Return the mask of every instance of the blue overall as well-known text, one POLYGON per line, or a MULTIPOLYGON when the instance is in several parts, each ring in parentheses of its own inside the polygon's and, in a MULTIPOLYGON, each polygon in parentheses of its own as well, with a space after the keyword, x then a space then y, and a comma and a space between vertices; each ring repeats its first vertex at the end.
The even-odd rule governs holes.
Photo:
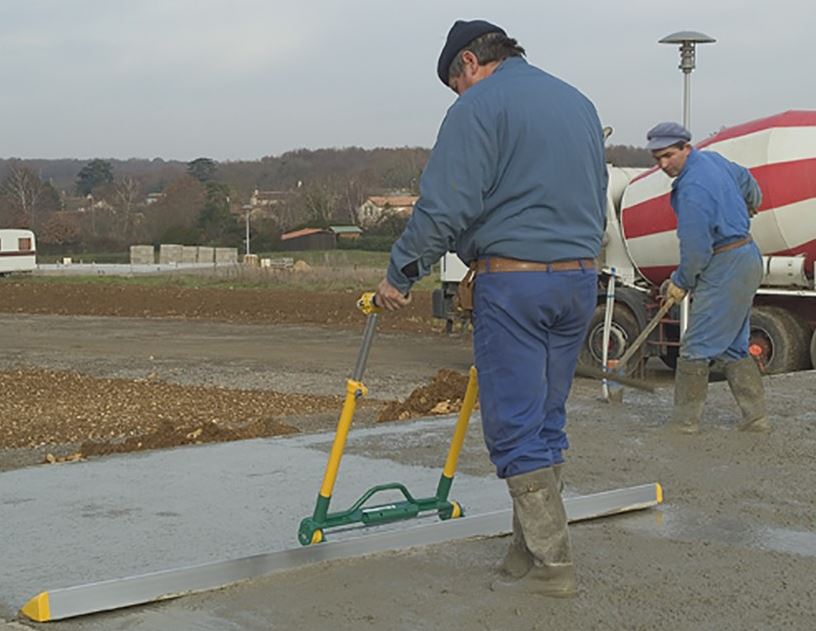
MULTIPOLYGON (((453 249, 465 263, 491 256, 544 263, 597 258, 604 229, 607 178, 601 125, 593 104, 574 87, 527 63, 522 57, 506 58, 491 74, 465 91, 449 109, 420 180, 420 196, 405 230, 393 247, 386 279, 405 294, 416 280, 428 274, 442 254, 453 249)), ((564 405, 571 384, 579 350, 596 303, 596 274, 594 270, 547 272, 496 272, 476 275, 474 299, 474 355, 479 378, 482 423, 487 446, 501 478, 559 464, 567 447, 564 405)))
POLYGON ((755 243, 751 242, 741 247, 714 255, 704 270, 699 276, 694 290, 689 319, 689 325, 681 345, 681 356, 690 360, 717 360, 727 362, 739 360, 748 356, 751 308, 754 296, 762 278, 763 273, 760 253, 755 243))
POLYGON ((474 328, 473 339, 475 362, 478 373, 483 431, 490 458, 502 479, 564 462, 563 453, 569 446, 565 428, 566 416, 565 407, 577 361, 597 301, 597 275, 594 269, 580 271, 483 273, 476 276, 474 295, 474 328))
POLYGON ((763 275, 761 254, 755 243, 751 242, 734 249, 714 254, 714 249, 745 238, 750 232, 749 206, 756 208, 761 204, 761 191, 748 170, 713 152, 692 150, 681 172, 672 185, 671 203, 677 218, 681 257, 680 265, 672 275, 673 282, 680 287, 693 291, 689 327, 682 340, 680 355, 687 360, 706 360, 735 361, 748 356, 751 305, 763 275))

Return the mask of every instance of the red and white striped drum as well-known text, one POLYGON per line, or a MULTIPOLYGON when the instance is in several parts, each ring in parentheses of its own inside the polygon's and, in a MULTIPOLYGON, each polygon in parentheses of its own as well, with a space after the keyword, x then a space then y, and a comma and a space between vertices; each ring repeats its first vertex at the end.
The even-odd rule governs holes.
MULTIPOLYGON (((700 149, 711 149, 729 159, 750 169, 763 192, 763 202, 751 225, 751 234, 764 255, 805 256, 807 274, 812 276, 816 250, 816 111, 789 111, 777 115, 725 129, 696 145, 700 149)), ((624 239, 632 261, 644 277, 657 284, 666 279, 679 263, 679 249, 676 234, 676 219, 670 205, 671 179, 658 169, 654 168, 634 178, 625 190, 622 201, 621 222, 624 239)))

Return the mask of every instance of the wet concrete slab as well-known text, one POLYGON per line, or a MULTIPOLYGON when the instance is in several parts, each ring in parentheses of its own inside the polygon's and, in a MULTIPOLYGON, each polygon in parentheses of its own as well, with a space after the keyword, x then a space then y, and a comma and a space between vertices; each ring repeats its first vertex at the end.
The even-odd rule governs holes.
MULTIPOLYGON (((0 522, 3 526, 2 571, 0 575, 0 617, 10 618, 26 600, 41 591, 167 569, 297 547, 297 527, 302 518, 312 513, 334 434, 317 434, 287 438, 267 439, 200 446, 89 461, 23 469, 0 474, 0 522)), ((348 508, 368 487, 387 482, 402 481, 417 498, 434 495, 454 418, 446 418, 357 430, 349 436, 347 455, 343 458, 330 511, 348 508), (350 453, 370 439, 395 445, 415 442, 417 434, 431 440, 432 449, 439 453, 439 468, 350 453)), ((493 476, 459 475, 455 479, 451 497, 461 502, 470 515, 509 507, 504 484, 493 476)), ((328 534, 332 540, 362 535, 362 530, 328 534)), ((398 497, 387 492, 374 498, 378 504, 398 497)), ((403 528, 417 523, 412 520, 379 528, 403 528)), ((470 444, 481 440, 472 424, 470 444)))
POLYGON ((663 506, 660 510, 628 516, 628 519, 621 521, 622 526, 629 531, 672 540, 689 542, 700 541, 714 542, 732 547, 776 552, 806 557, 816 557, 816 533, 812 532, 780 527, 773 527, 742 517, 704 514, 704 513, 683 507, 673 506, 663 506))

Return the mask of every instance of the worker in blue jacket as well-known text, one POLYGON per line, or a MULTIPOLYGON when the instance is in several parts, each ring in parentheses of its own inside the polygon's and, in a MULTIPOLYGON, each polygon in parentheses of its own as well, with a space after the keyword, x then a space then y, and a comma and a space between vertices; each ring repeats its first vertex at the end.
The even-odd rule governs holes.
POLYGON ((437 71, 441 82, 459 95, 445 117, 420 182, 420 196, 404 232, 393 247, 386 277, 378 287, 376 300, 390 310, 407 305, 412 284, 427 274, 443 253, 452 250, 475 271, 473 345, 479 385, 483 431, 489 454, 499 477, 506 479, 514 508, 514 537, 501 567, 504 576, 493 584, 493 589, 511 589, 551 596, 569 596, 575 594, 575 578, 565 512, 560 493, 560 474, 568 442, 565 430, 565 405, 581 348, 596 304, 597 280, 594 259, 598 256, 604 229, 607 179, 602 128, 593 104, 574 87, 526 62, 523 48, 500 28, 482 20, 454 23, 439 59, 437 71))
POLYGON ((689 326, 682 339, 676 374, 673 415, 670 427, 684 433, 697 433, 707 392, 710 365, 715 362, 723 365, 730 388, 742 412, 741 430, 765 432, 771 429, 766 413, 763 387, 757 363, 748 353, 751 305, 763 275, 761 254, 750 234, 750 219, 762 203, 761 191, 749 171, 714 152, 696 150, 690 145, 691 135, 682 125, 670 122, 659 124, 647 133, 648 147, 664 173, 673 178, 671 204, 677 218, 677 233, 680 244, 680 263, 667 284, 666 293, 678 302, 690 291, 692 296, 689 326))

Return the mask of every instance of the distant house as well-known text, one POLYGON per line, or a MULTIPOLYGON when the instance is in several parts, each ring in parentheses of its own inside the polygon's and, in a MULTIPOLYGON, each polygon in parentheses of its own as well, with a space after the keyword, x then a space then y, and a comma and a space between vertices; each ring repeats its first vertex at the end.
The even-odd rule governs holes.
POLYGON ((263 191, 256 188, 250 197, 249 203, 253 208, 275 206, 285 203, 290 200, 293 195, 292 191, 263 191))
POLYGON ((381 221, 385 216, 392 215, 396 215, 402 217, 407 217, 412 213, 414 204, 418 198, 417 196, 394 195, 389 196, 371 196, 359 207, 357 212, 358 222, 360 226, 367 227, 375 225, 381 221))
POLYGON ((305 228, 299 230, 288 232, 281 235, 281 249, 290 251, 297 250, 319 250, 336 249, 337 235, 329 229, 315 228, 305 228))
POLYGON ((145 201, 145 205, 151 205, 160 201, 164 199, 165 195, 165 192, 153 192, 155 193, 150 193, 146 196, 145 201))
POLYGON ((289 250, 313 250, 336 249, 338 240, 353 240, 360 237, 362 230, 356 226, 331 226, 325 229, 321 228, 306 228, 281 234, 282 249, 289 250))
POLYGON ((241 212, 242 216, 250 215, 253 221, 259 219, 272 219, 280 229, 284 229, 287 225, 291 225, 291 203, 294 193, 290 191, 263 191, 255 188, 249 199, 249 203, 243 206, 241 212))
POLYGON ((104 199, 94 199, 93 194, 87 194, 84 199, 81 206, 75 209, 80 213, 91 212, 91 211, 112 212, 114 209, 113 205, 104 199))
POLYGON ((357 226, 347 226, 329 226, 329 230, 336 235, 337 240, 355 240, 359 238, 363 232, 362 229, 357 226))

